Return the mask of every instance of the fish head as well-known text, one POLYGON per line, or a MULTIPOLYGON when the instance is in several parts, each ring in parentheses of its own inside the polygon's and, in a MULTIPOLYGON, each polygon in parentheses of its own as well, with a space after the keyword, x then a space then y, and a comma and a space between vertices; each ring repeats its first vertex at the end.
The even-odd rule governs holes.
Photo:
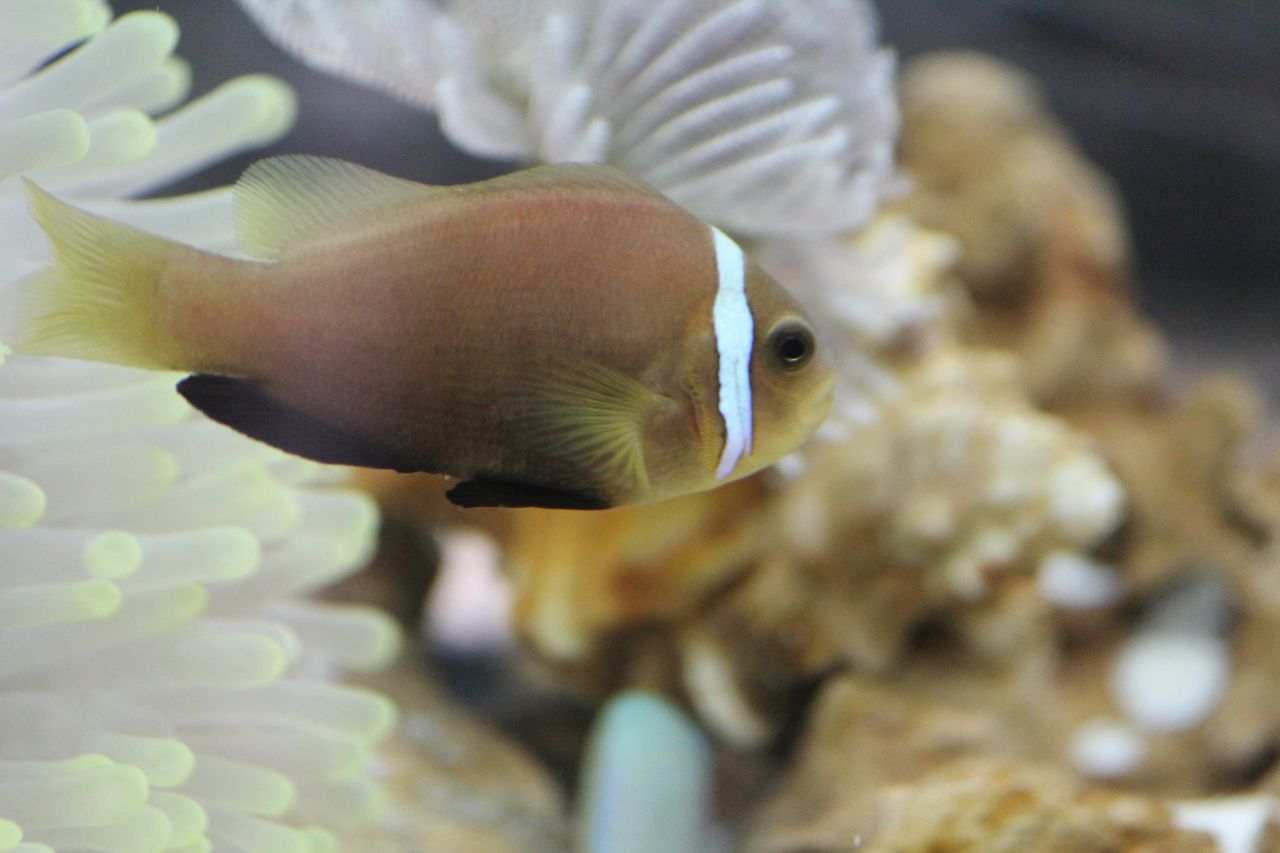
POLYGON ((765 468, 800 447, 826 419, 831 410, 835 377, 831 355, 821 344, 811 321, 801 306, 782 286, 753 262, 749 262, 746 289, 753 320, 753 338, 749 371, 751 394, 751 441, 748 450, 736 464, 729 478, 735 479, 765 468))
MULTIPOLYGON (((773 278, 749 258, 731 238, 712 227, 716 277, 708 298, 696 302, 679 346, 663 356, 664 369, 675 368, 684 394, 669 394, 688 401, 676 419, 659 423, 647 436, 645 455, 652 471, 662 471, 648 500, 712 488, 757 472, 799 448, 830 414, 835 378, 830 355, 822 348, 812 323, 799 303, 773 278)), ((663 381, 649 383, 659 388, 663 381)))

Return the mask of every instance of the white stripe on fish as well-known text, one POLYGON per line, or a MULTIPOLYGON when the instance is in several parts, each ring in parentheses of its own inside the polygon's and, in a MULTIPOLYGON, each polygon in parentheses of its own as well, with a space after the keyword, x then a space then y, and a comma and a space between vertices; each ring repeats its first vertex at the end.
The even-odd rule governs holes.
POLYGON ((752 442, 752 404, 749 369, 753 343, 754 323, 745 290, 746 264, 743 250, 717 227, 710 226, 713 234, 718 280, 718 288, 713 308, 714 333, 719 357, 719 410, 725 422, 726 440, 716 472, 716 479, 724 479, 730 475, 742 457, 750 453, 752 442))

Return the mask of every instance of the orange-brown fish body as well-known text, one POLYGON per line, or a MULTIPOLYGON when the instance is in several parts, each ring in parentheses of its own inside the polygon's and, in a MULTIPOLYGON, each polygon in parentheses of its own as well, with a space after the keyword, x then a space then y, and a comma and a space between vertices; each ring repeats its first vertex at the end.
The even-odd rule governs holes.
MULTIPOLYGON (((824 413, 831 383, 819 359, 805 366, 806 377, 763 401, 777 410, 759 413, 756 434, 754 445, 726 463, 726 421, 720 411, 722 351, 712 319, 721 284, 713 230, 641 183, 603 167, 547 167, 460 189, 425 187, 331 161, 284 157, 250 173, 236 197, 241 243, 268 262, 226 260, 164 242, 155 300, 148 309, 160 366, 197 372, 179 387, 198 408, 254 437, 320 461, 445 473, 471 482, 454 496, 467 503, 606 506, 671 497, 754 471, 804 439, 824 413), (279 188, 306 178, 298 197, 279 188)), ((802 313, 766 274, 744 261, 741 286, 762 344, 778 322, 804 323, 802 313)), ((767 388, 778 373, 762 345, 750 357, 751 386, 767 388)))

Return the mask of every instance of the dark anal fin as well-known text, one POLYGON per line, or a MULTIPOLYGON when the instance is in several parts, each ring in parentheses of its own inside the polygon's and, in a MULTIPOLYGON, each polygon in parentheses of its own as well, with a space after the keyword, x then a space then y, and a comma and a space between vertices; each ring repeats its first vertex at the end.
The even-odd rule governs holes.
POLYGON ((252 438, 293 454, 324 463, 405 470, 390 453, 353 434, 283 405, 252 380, 207 374, 194 374, 179 382, 176 389, 189 403, 212 419, 252 438))
POLYGON ((516 482, 481 477, 460 482, 446 492, 446 497, 454 504, 465 508, 484 507, 535 507, 557 509, 597 510, 610 508, 610 504, 594 495, 516 482))

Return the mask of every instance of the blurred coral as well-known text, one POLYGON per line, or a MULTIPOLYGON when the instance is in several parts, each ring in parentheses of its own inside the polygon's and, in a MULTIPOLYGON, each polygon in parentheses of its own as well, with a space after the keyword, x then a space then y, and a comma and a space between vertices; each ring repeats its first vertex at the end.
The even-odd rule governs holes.
POLYGON ((1124 526, 1101 550, 1100 566, 1123 588, 1114 602, 1139 616, 1125 619, 1123 609, 1103 609, 1090 620, 1060 611, 1061 628, 1074 645, 1057 688, 1064 709, 1084 732, 1091 713, 1125 737, 1136 752, 1122 771, 1110 763, 1098 775, 1118 775, 1149 790, 1187 795, 1246 787, 1273 763, 1277 741, 1274 650, 1277 487, 1266 466, 1262 395, 1249 383, 1231 376, 1204 377, 1180 395, 1173 392, 1163 354, 1168 347, 1137 311, 1127 270, 1127 236, 1108 182, 1080 157, 1046 110, 1032 81, 989 57, 948 53, 920 60, 904 76, 903 164, 919 184, 901 208, 958 236, 964 248, 959 273, 975 303, 964 337, 1010 347, 1022 354, 1030 392, 1092 438, 1129 494, 1124 526))
POLYGON ((1038 402, 1054 407, 1158 392, 1166 366, 1165 343, 1135 308, 1129 272, 1130 247, 1120 203, 1108 179, 1082 157, 1047 110, 1035 81, 993 58, 971 53, 938 53, 917 60, 904 72, 901 87, 903 120, 899 162, 912 179, 914 188, 897 207, 925 226, 953 235, 961 244, 956 272, 974 299, 976 309, 963 318, 967 338, 1018 353, 1031 393, 1038 402))
POLYGON ((1173 801, 1091 785, 1052 765, 1053 754, 1040 754, 1042 739, 1033 720, 1053 712, 1018 699, 995 683, 984 683, 992 697, 982 701, 974 690, 966 700, 941 701, 921 694, 920 687, 889 688, 842 677, 828 682, 817 701, 794 763, 745 836, 744 851, 925 851, 941 849, 1067 851, 1194 851, 1280 849, 1280 824, 1275 823, 1265 802, 1235 804, 1245 813, 1229 814, 1228 801, 1173 801), (1218 846, 1213 839, 1245 838, 1252 832, 1263 846, 1218 846))
POLYGON ((393 699, 402 710, 402 723, 380 752, 384 763, 380 774, 385 802, 378 824, 343 837, 348 848, 363 853, 398 853, 421 850, 445 850, 460 853, 549 853, 564 850, 570 833, 560 786, 540 764, 506 736, 459 708, 417 661, 405 660, 389 671, 365 678, 366 683, 393 699))

